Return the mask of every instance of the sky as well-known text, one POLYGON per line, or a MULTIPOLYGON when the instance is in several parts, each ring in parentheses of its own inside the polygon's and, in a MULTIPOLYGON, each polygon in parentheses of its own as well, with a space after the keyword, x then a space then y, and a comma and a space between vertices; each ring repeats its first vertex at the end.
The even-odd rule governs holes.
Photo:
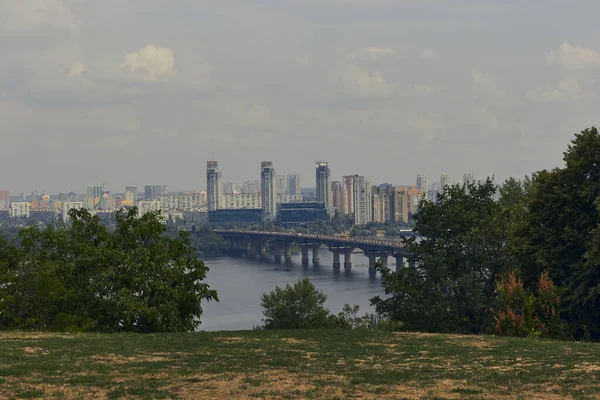
POLYGON ((432 184, 444 171, 460 182, 464 172, 475 172, 478 179, 493 175, 499 181, 562 165, 562 154, 575 133, 600 123, 600 23, 600 1, 531 0, 218 0, 0 0, 0 188, 13 192, 84 192, 87 186, 105 184, 108 190, 119 192, 127 185, 167 184, 170 190, 204 190, 206 160, 218 160, 225 181, 259 180, 261 160, 272 160, 278 174, 300 173, 303 188, 315 185, 315 160, 328 160, 334 180, 350 174, 362 174, 374 183, 413 184, 417 173, 425 173, 432 184))

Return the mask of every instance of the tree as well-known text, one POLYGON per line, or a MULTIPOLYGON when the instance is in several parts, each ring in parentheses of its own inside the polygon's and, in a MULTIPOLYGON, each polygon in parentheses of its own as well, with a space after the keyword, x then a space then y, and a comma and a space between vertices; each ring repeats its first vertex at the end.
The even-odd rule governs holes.
POLYGON ((519 263, 525 286, 532 288, 543 271, 548 270, 552 276, 561 300, 561 316, 568 324, 575 337, 581 339, 588 331, 593 339, 600 339, 600 236, 600 137, 597 128, 593 127, 576 134, 564 155, 565 167, 540 171, 534 175, 527 199, 527 213, 513 234, 510 247, 511 253, 519 263))
POLYGON ((207 268, 197 257, 186 232, 170 239, 158 213, 148 213, 138 217, 136 208, 115 213, 116 225, 114 232, 110 232, 85 209, 69 211, 70 225, 54 225, 42 230, 34 226, 20 231, 24 256, 19 261, 8 266, 7 276, 13 277, 12 284, 3 286, 3 296, 9 296, 13 301, 0 304, 0 312, 10 318, 1 320, 3 328, 116 332, 116 331, 157 332, 190 331, 198 327, 202 311, 201 300, 217 300, 217 294, 204 283, 207 268))
POLYGON ((264 329, 298 329, 321 328, 330 327, 329 310, 323 306, 327 298, 324 292, 315 288, 307 277, 295 283, 293 287, 288 284, 285 288, 276 287, 272 292, 263 294, 260 305, 264 308, 263 313, 264 317, 264 329))
POLYGON ((490 178, 482 185, 452 186, 439 196, 436 202, 423 201, 415 218, 414 230, 420 237, 405 240, 405 246, 410 255, 409 260, 417 266, 403 269, 397 272, 383 270, 386 298, 374 297, 372 301, 378 313, 393 320, 402 322, 405 329, 433 332, 477 333, 490 329, 494 319, 491 309, 497 298, 495 283, 496 276, 508 270, 509 261, 505 254, 507 238, 506 220, 503 216, 500 205, 493 198, 497 189, 490 178))

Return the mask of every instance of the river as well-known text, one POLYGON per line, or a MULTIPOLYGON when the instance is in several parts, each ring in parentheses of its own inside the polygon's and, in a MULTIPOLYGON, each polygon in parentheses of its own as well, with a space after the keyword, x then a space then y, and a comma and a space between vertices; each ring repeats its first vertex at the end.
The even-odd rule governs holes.
MULTIPOLYGON (((372 277, 368 272, 368 259, 361 253, 352 254, 353 267, 349 270, 341 269, 333 270, 333 254, 323 248, 320 252, 320 266, 301 266, 301 254, 293 254, 291 263, 274 263, 273 257, 263 260, 254 260, 243 257, 228 257, 208 258, 203 261, 210 268, 206 281, 212 289, 217 290, 220 302, 203 302, 202 324, 199 329, 208 331, 231 330, 246 330, 262 324, 262 308, 260 304, 262 294, 271 291, 276 287, 294 283, 306 276, 310 279, 317 288, 323 290, 327 296, 326 307, 336 314, 341 311, 345 303, 361 306, 359 315, 375 311, 370 305, 369 299, 377 295, 384 296, 380 273, 372 277)), ((393 263, 394 259, 390 257, 390 267, 394 268, 393 263)))

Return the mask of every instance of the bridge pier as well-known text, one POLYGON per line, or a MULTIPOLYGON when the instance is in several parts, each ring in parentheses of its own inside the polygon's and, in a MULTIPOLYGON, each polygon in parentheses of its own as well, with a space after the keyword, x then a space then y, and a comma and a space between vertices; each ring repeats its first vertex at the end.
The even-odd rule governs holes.
POLYGON ((402 255, 395 255, 396 263, 396 272, 397 272, 401 271, 404 266, 404 256, 402 255))
POLYGON ((366 254, 367 258, 368 256, 369 263, 368 268, 369 274, 375 274, 376 272, 376 264, 377 256, 374 254, 366 254))
POLYGON ((285 250, 284 248, 285 255, 284 253, 286 263, 287 263, 291 262, 292 258, 292 242, 285 242, 285 250))
POLYGON ((383 269, 389 269, 388 264, 388 255, 386 254, 382 254, 381 257, 381 264, 383 269))
POLYGON ((280 263, 281 261, 281 247, 280 243, 276 242, 274 242, 273 245, 273 250, 274 258, 275 262, 280 263))
POLYGON ((267 254, 267 242, 265 241, 263 241, 259 243, 259 250, 260 258, 266 258, 267 254))
POLYGON ((344 267, 349 269, 350 268, 352 267, 351 255, 353 249, 346 249, 344 252, 344 267))
POLYGON ((301 251, 302 257, 301 261, 303 265, 308 265, 309 263, 308 250, 308 246, 304 245, 302 246, 301 244, 301 251))
POLYGON ((336 268, 336 269, 341 267, 340 260, 340 250, 338 249, 330 249, 330 250, 333 254, 333 267, 336 268))
POLYGON ((320 244, 313 244, 312 253, 312 258, 313 264, 318 264, 320 263, 319 254, 320 244))

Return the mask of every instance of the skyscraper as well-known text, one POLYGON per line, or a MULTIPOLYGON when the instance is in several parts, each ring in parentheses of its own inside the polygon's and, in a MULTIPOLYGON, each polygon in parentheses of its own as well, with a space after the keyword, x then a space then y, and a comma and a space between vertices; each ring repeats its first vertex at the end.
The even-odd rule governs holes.
POLYGON ((0 210, 9 210, 10 204, 10 192, 6 190, 0 190, 0 210))
POLYGON ((300 175, 298 174, 288 174, 287 176, 287 180, 288 194, 293 195, 301 195, 300 182, 300 175))
POLYGON ((90 198, 99 198, 102 196, 103 190, 103 186, 91 186, 87 188, 87 197, 90 198))
POLYGON ((428 190, 428 183, 427 176, 422 174, 418 174, 417 177, 416 185, 417 189, 421 191, 421 193, 425 196, 427 196, 428 190))
POLYGON ((372 195, 370 182, 362 176, 355 175, 353 184, 354 192, 354 197, 353 201, 354 205, 354 221, 356 225, 365 225, 372 221, 372 195))
POLYGON ((330 183, 329 185, 330 177, 330 171, 328 167, 327 161, 318 161, 316 164, 316 192, 317 202, 325 204, 328 211, 331 211, 331 206, 330 183))
POLYGON ((463 178, 463 183, 464 185, 471 184, 475 184, 475 174, 472 172, 468 173, 464 173, 463 178))
POLYGON ((333 210, 343 214, 344 202, 344 193, 342 183, 339 181, 333 181, 331 184, 332 200, 332 204, 333 210))
POLYGON ((206 177, 207 187, 207 205, 208 211, 212 211, 217 210, 221 208, 222 188, 222 173, 218 165, 218 161, 207 161, 206 177))
POLYGON ((451 186, 452 184, 452 182, 450 176, 446 173, 442 173, 440 179, 440 184, 442 192, 445 192, 447 186, 451 186))
POLYGON ((286 194, 287 192, 287 184, 286 177, 283 175, 277 175, 276 178, 276 185, 275 183, 276 189, 276 194, 286 194))
POLYGON ((354 176, 344 176, 342 181, 343 187, 344 198, 343 205, 343 214, 353 214, 355 210, 354 203, 354 176))
POLYGON ((126 186, 125 189, 125 199, 128 200, 137 201, 138 195, 138 191, 137 187, 130 186, 126 186))
POLYGON ((167 193, 167 186, 165 185, 146 185, 144 188, 144 198, 147 200, 156 200, 167 193))
POLYGON ((271 161, 263 161, 261 164, 261 200, 264 219, 265 218, 273 219, 276 215, 276 193, 275 182, 276 172, 271 161))

